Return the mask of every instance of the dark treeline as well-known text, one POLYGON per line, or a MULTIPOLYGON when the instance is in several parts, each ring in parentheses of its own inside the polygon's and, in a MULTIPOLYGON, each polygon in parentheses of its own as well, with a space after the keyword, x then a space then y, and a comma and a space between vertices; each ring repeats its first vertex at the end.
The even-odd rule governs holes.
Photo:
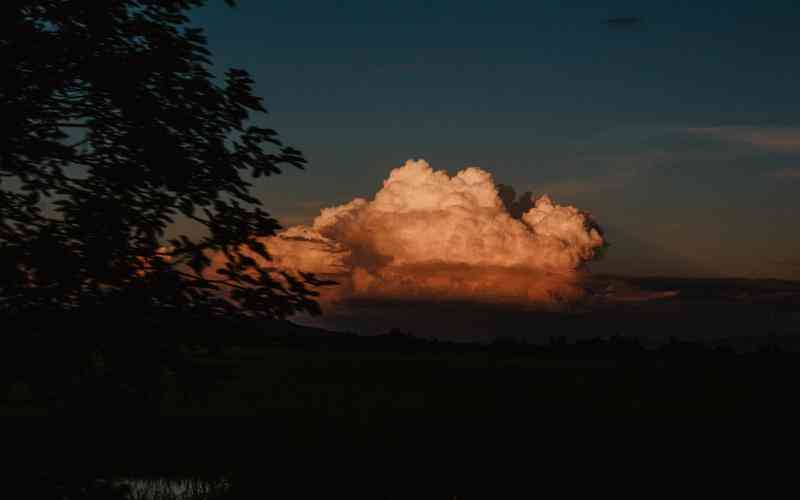
MULTIPOLYGON (((437 483, 421 492, 418 482, 393 483, 387 468, 363 479, 334 471, 338 453, 358 447, 375 461, 419 441, 475 445, 479 428, 496 439, 499 430, 536 427, 537 418, 581 418, 630 415, 663 416, 792 414, 795 384, 800 374, 800 357, 793 345, 795 339, 787 336, 753 336, 750 349, 737 349, 746 339, 695 341, 675 338, 647 344, 626 335, 577 340, 557 336, 535 343, 503 336, 491 342, 459 342, 421 338, 397 330, 373 336, 328 332, 281 321, 223 320, 211 318, 155 317, 125 321, 132 336, 96 333, 97 343, 112 337, 116 343, 87 359, 83 369, 47 367, 54 363, 74 362, 80 351, 69 342, 59 345, 38 342, 7 343, 3 351, 2 412, 18 414, 125 416, 123 425, 102 451, 58 462, 57 469, 44 469, 42 456, 33 457, 35 474, 22 482, 28 498, 132 499, 144 490, 170 500, 162 480, 183 480, 194 487, 195 499, 263 498, 265 491, 293 491, 280 498, 306 498, 345 489, 352 498, 451 498, 460 491, 476 492, 470 478, 450 479, 434 468, 437 483), (151 431, 130 416, 159 415, 257 415, 267 437, 234 437, 223 424, 201 432, 170 425, 151 431), (302 477, 276 473, 264 463, 275 455, 302 477), (109 352, 125 353, 126 364, 106 363, 100 357, 109 352), (157 378, 149 375, 156 360, 163 369, 157 378), (140 425, 147 439, 125 430, 140 425), (223 345, 218 342, 220 330, 230 332, 223 345), (355 485, 344 487, 343 478, 352 478, 355 485), (151 487, 132 490, 130 482, 151 487), (155 348, 171 331, 172 339, 155 348)), ((37 331, 75 326, 86 318, 18 320, 17 331, 37 331)), ((110 437, 100 433, 80 436, 81 447, 110 437)))
MULTIPOLYGON (((544 417, 587 419, 606 416, 736 416, 793 413, 795 382, 800 376, 800 355, 795 348, 797 337, 771 335, 700 341, 673 337, 645 343, 638 337, 614 335, 578 340, 563 336, 534 340, 501 336, 490 342, 461 342, 423 338, 397 330, 373 336, 331 332, 286 322, 170 314, 145 316, 125 315, 122 322, 106 311, 17 316, 2 347, 1 413, 92 416, 91 422, 107 420, 120 429, 112 433, 80 431, 79 447, 93 451, 79 458, 67 448, 68 457, 54 462, 50 452, 31 457, 27 475, 16 475, 7 485, 9 491, 16 483, 23 493, 16 498, 145 499, 173 500, 164 481, 191 484, 194 500, 263 498, 265 491, 281 491, 280 498, 308 498, 346 490, 350 498, 450 498, 459 493, 481 491, 472 478, 450 477, 434 466, 430 486, 421 489, 419 481, 396 482, 393 470, 379 467, 362 478, 334 468, 344 450, 360 449, 377 464, 398 449, 414 457, 413 443, 453 443, 453 449, 476 442, 479 428, 496 440, 499 429, 528 429, 544 417), (254 415, 263 429, 241 439, 222 425, 205 430, 168 424, 151 431, 149 421, 133 418, 150 415, 254 415), (265 467, 267 457, 283 460, 287 472, 265 467), (81 344, 69 337, 73 331, 82 331, 81 344)), ((497 498, 489 473, 484 474, 490 488, 477 497, 497 498)))
MULTIPOLYGON (((766 374, 799 366, 798 335, 779 335, 693 340, 678 337, 655 339, 618 335, 579 339, 563 336, 538 339, 500 336, 489 342, 462 342, 418 337, 398 330, 371 336, 335 332, 300 326, 284 320, 223 319, 200 315, 172 314, 126 317, 124 321, 85 311, 57 315, 19 316, 4 323, 13 334, 6 337, 0 368, 0 410, 6 413, 65 413, 188 414, 223 413, 266 414, 284 405, 301 410, 305 397, 352 397, 357 406, 364 395, 377 390, 386 411, 393 406, 393 393, 437 395, 448 390, 469 391, 473 380, 482 379, 487 405, 511 386, 540 385, 553 372, 556 376, 548 390, 563 390, 562 398, 591 409, 608 409, 600 394, 589 395, 569 381, 575 376, 600 385, 612 400, 625 394, 628 375, 638 378, 656 377, 661 388, 697 377, 698 388, 708 373, 722 371, 732 376, 713 380, 727 394, 742 382, 752 389, 766 383, 764 394, 771 394, 789 380, 781 377, 764 378, 766 374), (463 382, 456 381, 458 374, 467 374, 463 382), (443 386, 436 385, 441 380, 451 380, 443 386)), ((536 406, 541 402, 521 388, 519 404, 536 406)), ((331 401, 326 411, 347 413, 348 401, 331 401)), ((672 393, 655 391, 647 398, 670 400, 672 393)), ((424 414, 428 397, 413 404, 424 414)), ((747 399, 732 398, 730 403, 749 405, 747 399)), ((469 401, 454 401, 456 407, 469 401)))

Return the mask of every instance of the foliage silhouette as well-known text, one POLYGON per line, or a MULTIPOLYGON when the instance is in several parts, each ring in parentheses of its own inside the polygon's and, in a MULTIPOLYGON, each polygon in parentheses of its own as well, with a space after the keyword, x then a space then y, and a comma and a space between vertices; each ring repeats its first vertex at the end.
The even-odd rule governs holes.
POLYGON ((205 4, 204 0, 53 0, 34 2, 10 0, 0 6, 0 186, 0 312, 9 313, 75 310, 91 306, 133 315, 139 310, 202 311, 215 314, 281 318, 296 312, 319 313, 313 287, 324 283, 307 274, 292 275, 258 267, 251 255, 270 256, 257 237, 274 234, 280 226, 261 206, 261 201, 252 194, 253 179, 280 173, 285 165, 302 169, 306 162, 299 150, 283 145, 274 130, 251 124, 253 115, 267 112, 253 92, 253 81, 245 70, 230 69, 218 80, 211 71, 210 55, 202 31, 190 25, 187 10, 205 4), (199 239, 181 235, 167 239, 167 231, 180 217, 205 227, 199 239), (225 255, 225 265, 211 273, 210 252, 225 255))

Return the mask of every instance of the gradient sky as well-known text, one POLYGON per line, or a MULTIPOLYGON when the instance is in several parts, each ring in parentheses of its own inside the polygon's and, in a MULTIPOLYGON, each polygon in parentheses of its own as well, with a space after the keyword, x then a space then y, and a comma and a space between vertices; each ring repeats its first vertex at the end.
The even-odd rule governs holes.
POLYGON ((424 158, 435 168, 455 172, 471 164, 491 171, 497 181, 539 194, 547 192, 558 202, 573 204, 592 213, 607 230, 612 246, 596 270, 642 274, 691 274, 800 278, 800 240, 796 218, 800 211, 800 56, 797 51, 800 4, 788 1, 739 1, 603 2, 413 1, 242 1, 234 10, 215 0, 194 14, 195 21, 206 29, 217 70, 239 66, 250 71, 270 113, 261 123, 277 129, 286 142, 302 150, 311 163, 307 172, 291 171, 270 179, 257 189, 267 208, 286 225, 310 221, 321 207, 341 204, 357 196, 372 197, 389 171, 409 158, 424 158), (628 29, 608 27, 604 20, 620 16, 640 16, 644 23, 628 29))

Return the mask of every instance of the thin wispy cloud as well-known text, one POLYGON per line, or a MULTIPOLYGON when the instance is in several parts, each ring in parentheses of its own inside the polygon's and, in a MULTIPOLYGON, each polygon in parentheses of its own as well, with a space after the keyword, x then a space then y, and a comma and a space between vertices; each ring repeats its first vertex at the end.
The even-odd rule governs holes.
POLYGON ((762 149, 775 152, 800 152, 800 128, 746 127, 707 127, 703 128, 687 128, 688 133, 699 135, 705 135, 727 141, 743 143, 762 149))
POLYGON ((777 179, 794 180, 800 180, 800 167, 790 167, 788 168, 784 168, 773 171, 768 174, 769 176, 777 179))
POLYGON ((541 194, 545 193, 560 197, 570 198, 582 195, 619 190, 628 187, 640 177, 660 166, 678 161, 678 156, 665 151, 650 151, 633 154, 621 155, 594 155, 578 158, 560 163, 563 171, 576 173, 562 178, 529 185, 526 189, 532 192, 541 194), (576 172, 581 164, 591 166, 597 174, 580 174, 576 172))
POLYGON ((531 191, 551 194, 555 196, 569 198, 584 194, 611 191, 622 189, 629 185, 635 178, 638 173, 634 170, 625 170, 625 171, 614 173, 607 175, 584 178, 571 178, 530 186, 531 191))

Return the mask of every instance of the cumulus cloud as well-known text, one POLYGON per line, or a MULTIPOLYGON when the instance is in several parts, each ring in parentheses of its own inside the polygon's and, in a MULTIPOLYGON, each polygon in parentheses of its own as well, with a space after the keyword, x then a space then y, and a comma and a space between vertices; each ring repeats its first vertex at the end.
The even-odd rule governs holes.
POLYGON ((490 173, 475 167, 466 168, 451 177, 446 171, 436 171, 424 160, 410 160, 392 171, 372 200, 357 198, 345 204, 323 209, 310 226, 294 226, 264 241, 274 260, 269 264, 283 269, 310 272, 337 280, 341 285, 322 292, 323 306, 354 300, 453 300, 492 303, 546 304, 579 296, 582 290, 576 286, 577 273, 582 264, 594 258, 605 244, 601 231, 588 214, 574 207, 557 205, 546 195, 533 199, 528 192, 517 200, 514 191, 495 184, 490 173))

